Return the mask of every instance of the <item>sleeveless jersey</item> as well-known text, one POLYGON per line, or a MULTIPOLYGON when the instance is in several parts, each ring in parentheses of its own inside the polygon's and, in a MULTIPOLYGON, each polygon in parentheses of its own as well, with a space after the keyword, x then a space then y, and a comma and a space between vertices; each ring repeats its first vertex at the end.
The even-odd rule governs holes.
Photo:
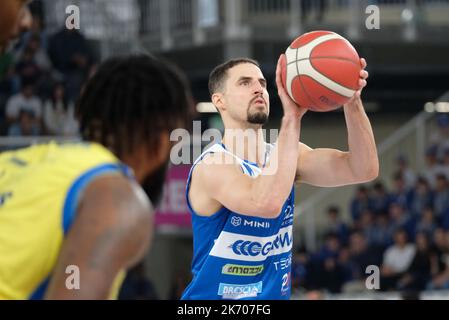
MULTIPOLYGON (((122 174, 131 177, 130 169, 121 164, 113 154, 99 144, 89 143, 65 143, 59 144, 52 142, 13 151, 0 153, 0 299, 39 299, 43 297, 51 275, 57 261, 64 238, 75 218, 78 200, 81 194, 90 181, 101 175, 122 174)), ((121 272, 115 282, 110 296, 115 298, 125 273, 121 272)))
MULTIPOLYGON (((234 212, 224 207, 210 216, 200 216, 192 209, 189 198, 190 181, 193 170, 206 154, 224 152, 234 156, 243 173, 255 179, 262 171, 257 164, 239 158, 231 153, 221 144, 216 144, 203 152, 193 165, 188 176, 186 192, 187 203, 192 216, 193 240, 193 254, 192 269, 193 279, 183 294, 182 299, 266 299, 270 300, 279 299, 289 299, 291 288, 290 276, 293 238, 292 234, 294 211, 294 187, 285 203, 279 216, 272 219, 248 216, 234 212)), ((273 145, 267 145, 269 151, 273 145)))

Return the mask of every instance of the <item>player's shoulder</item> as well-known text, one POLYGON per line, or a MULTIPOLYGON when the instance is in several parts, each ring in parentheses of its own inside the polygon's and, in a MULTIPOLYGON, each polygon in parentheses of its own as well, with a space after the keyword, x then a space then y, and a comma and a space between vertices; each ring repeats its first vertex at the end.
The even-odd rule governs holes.
POLYGON ((71 158, 76 158, 80 161, 94 159, 108 159, 106 160, 116 159, 112 152, 100 144, 92 142, 78 141, 70 141, 66 142, 51 142, 51 146, 53 147, 55 154, 56 154, 62 157, 69 154, 71 158))
POLYGON ((215 148, 211 148, 200 156, 194 164, 196 170, 207 172, 227 171, 230 168, 239 167, 240 163, 237 157, 230 153, 218 147, 215 148))
POLYGON ((200 161, 195 166, 192 171, 192 183, 197 185, 202 189, 215 188, 219 184, 225 183, 226 180, 235 178, 241 175, 242 170, 239 164, 237 163, 235 158, 228 154, 224 153, 214 153, 212 154, 208 154, 200 161))
POLYGON ((106 215, 109 215, 112 220, 114 216, 123 216, 129 222, 135 221, 143 218, 147 218, 152 213, 153 209, 150 201, 141 187, 133 180, 129 179, 122 175, 109 175, 105 176, 99 176, 90 183, 83 194, 82 198, 80 202, 81 206, 97 207, 95 211, 102 212, 106 215))
POLYGON ((113 153, 100 144, 88 142, 78 142, 56 143, 52 142, 48 154, 48 158, 55 163, 55 166, 63 167, 65 171, 72 171, 81 172, 88 171, 94 168, 105 165, 118 165, 120 161, 113 153))

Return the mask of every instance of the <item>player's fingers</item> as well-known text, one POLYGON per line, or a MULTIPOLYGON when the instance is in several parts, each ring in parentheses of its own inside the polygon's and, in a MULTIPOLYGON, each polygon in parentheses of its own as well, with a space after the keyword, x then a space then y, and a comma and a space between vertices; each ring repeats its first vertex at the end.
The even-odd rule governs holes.
POLYGON ((369 73, 365 70, 361 70, 360 73, 360 77, 363 79, 367 79, 369 77, 369 73))
POLYGON ((282 95, 286 94, 285 93, 281 78, 281 61, 282 55, 279 56, 281 57, 279 57, 276 69, 276 82, 278 93, 282 100, 282 95))
POLYGON ((367 67, 367 63, 365 59, 363 58, 360 59, 360 60, 362 67, 362 69, 365 69, 367 67))
POLYGON ((367 81, 363 79, 359 79, 359 83, 358 83, 360 88, 362 88, 366 86, 367 82, 367 81))

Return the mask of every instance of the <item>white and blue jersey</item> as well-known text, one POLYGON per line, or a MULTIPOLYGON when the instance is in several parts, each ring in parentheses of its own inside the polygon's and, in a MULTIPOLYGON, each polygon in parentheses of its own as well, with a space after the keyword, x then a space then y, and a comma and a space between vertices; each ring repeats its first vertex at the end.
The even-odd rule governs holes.
MULTIPOLYGON (((248 216, 234 212, 224 207, 210 216, 200 216, 192 209, 189 199, 190 182, 192 173, 196 165, 208 153, 224 152, 234 156, 241 168, 243 173, 255 178, 261 173, 261 169, 256 164, 239 158, 231 153, 221 144, 215 144, 204 152, 194 163, 189 173, 186 191, 187 203, 192 215, 193 239, 193 256, 192 267, 193 279, 182 295, 182 299, 265 299, 269 300, 280 299, 289 299, 291 287, 291 266, 293 238, 294 196, 294 187, 283 206, 281 214, 276 218, 271 219, 248 216)), ((273 145, 267 145, 271 150, 273 145)))

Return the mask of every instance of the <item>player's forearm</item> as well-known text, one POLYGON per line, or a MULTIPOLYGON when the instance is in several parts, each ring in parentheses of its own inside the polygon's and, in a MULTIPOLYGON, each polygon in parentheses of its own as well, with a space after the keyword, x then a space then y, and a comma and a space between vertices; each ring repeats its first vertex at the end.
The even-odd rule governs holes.
POLYGON ((344 106, 345 115, 348 133, 349 157, 348 162, 355 177, 362 180, 374 180, 378 175, 379 169, 379 165, 376 145, 371 125, 369 120, 364 110, 360 97, 353 102, 344 106))
POLYGON ((262 170, 262 174, 255 180, 255 187, 254 191, 258 198, 262 201, 268 202, 276 208, 280 209, 290 193, 295 177, 299 145, 298 145, 300 130, 300 119, 292 116, 284 116, 282 122, 280 131, 276 145, 270 156, 270 160, 267 166, 262 170))

